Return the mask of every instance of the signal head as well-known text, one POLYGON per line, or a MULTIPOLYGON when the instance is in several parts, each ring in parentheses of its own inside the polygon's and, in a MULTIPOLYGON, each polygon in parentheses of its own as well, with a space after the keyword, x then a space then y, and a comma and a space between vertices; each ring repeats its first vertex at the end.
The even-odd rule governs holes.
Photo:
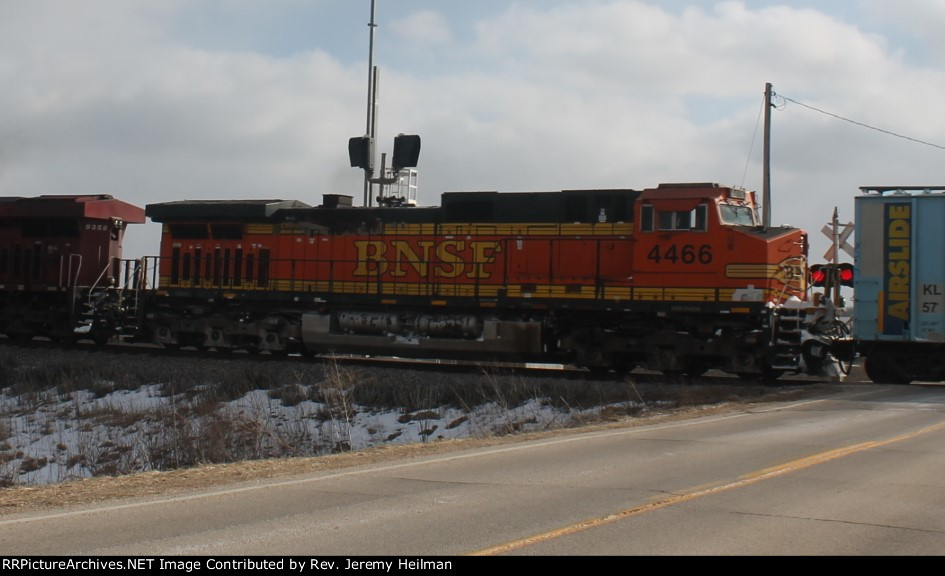
POLYGON ((810 266, 809 270, 810 272, 810 284, 815 287, 823 287, 827 283, 829 275, 829 265, 814 264, 810 266))
POLYGON ((854 287, 854 268, 852 264, 844 263, 838 266, 839 277, 841 285, 850 287, 854 287))

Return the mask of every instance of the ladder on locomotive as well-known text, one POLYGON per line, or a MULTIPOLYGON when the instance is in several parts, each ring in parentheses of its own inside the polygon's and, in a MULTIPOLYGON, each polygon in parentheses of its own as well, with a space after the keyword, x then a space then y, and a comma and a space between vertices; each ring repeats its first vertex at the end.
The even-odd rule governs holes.
POLYGON ((772 369, 786 372, 795 371, 800 367, 805 313, 803 309, 797 308, 780 307, 772 311, 771 322, 771 352, 770 363, 772 369))
MULTIPOLYGON (((799 369, 806 313, 802 307, 789 307, 782 304, 773 310, 770 321, 771 335, 771 349, 770 360, 771 368, 778 371, 791 371, 799 369)), ((806 275, 807 265, 806 258, 800 257, 781 263, 778 275, 783 282, 784 286, 782 293, 778 295, 778 302, 785 302, 789 293, 803 293, 806 289, 806 275)))
POLYGON ((105 313, 115 320, 118 325, 114 326, 118 335, 134 335, 139 327, 141 304, 144 291, 148 289, 149 283, 153 286, 156 279, 151 277, 157 273, 156 265, 150 266, 147 258, 114 260, 105 267, 89 290, 84 305, 84 316, 91 319, 105 313))

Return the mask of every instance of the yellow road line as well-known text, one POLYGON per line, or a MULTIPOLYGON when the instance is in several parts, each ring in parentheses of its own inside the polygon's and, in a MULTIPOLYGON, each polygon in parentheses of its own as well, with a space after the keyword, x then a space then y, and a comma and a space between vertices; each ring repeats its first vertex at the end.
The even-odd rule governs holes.
POLYGON ((735 481, 686 492, 603 516, 593 518, 554 530, 470 553, 474 556, 498 555, 587 530, 596 527, 614 523, 623 519, 673 505, 739 488, 867 450, 892 444, 945 428, 944 422, 885 440, 861 443, 826 451, 748 474, 735 481))

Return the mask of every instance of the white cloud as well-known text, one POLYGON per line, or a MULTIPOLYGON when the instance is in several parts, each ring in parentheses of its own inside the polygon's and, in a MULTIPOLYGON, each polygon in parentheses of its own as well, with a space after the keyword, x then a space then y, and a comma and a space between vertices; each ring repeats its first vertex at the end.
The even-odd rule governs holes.
POLYGON ((899 2, 890 2, 882 0, 863 0, 864 12, 876 26, 888 33, 896 35, 902 39, 904 56, 930 66, 941 66, 945 61, 945 39, 941 32, 945 24, 945 4, 934 0, 906 0, 899 2))
POLYGON ((415 49, 436 49, 449 45, 452 41, 452 35, 449 21, 443 14, 430 10, 421 10, 396 19, 390 23, 392 34, 397 40, 415 49))

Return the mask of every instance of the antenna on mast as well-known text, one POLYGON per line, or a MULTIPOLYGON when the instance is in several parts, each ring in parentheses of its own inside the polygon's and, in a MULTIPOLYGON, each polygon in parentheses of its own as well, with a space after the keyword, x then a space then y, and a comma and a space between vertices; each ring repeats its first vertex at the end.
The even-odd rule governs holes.
POLYGON ((771 115, 773 88, 771 83, 766 83, 765 90, 764 138, 763 151, 763 177, 762 190, 763 194, 762 219, 762 224, 765 229, 771 228, 771 201, 770 178, 770 151, 771 129, 771 115))
POLYGON ((371 12, 369 26, 370 32, 368 70, 368 85, 366 129, 365 133, 369 141, 368 150, 369 158, 365 169, 364 192, 364 206, 371 206, 373 193, 371 179, 373 175, 374 161, 374 143, 376 139, 376 87, 377 71, 373 65, 375 32, 377 26, 375 21, 376 7, 376 0, 371 0, 371 12))

